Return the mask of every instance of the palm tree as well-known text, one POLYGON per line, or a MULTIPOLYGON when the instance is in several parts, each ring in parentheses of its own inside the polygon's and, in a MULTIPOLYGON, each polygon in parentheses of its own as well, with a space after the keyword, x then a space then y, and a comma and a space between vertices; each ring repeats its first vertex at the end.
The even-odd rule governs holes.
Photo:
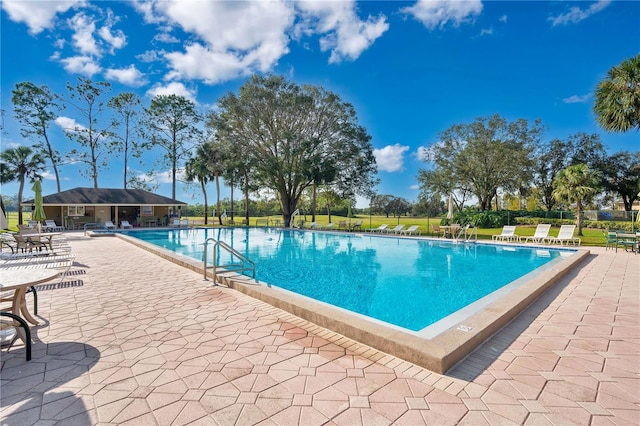
POLYGON ((553 182, 553 190, 552 195, 557 201, 561 202, 576 203, 576 224, 578 228, 578 235, 582 237, 582 215, 583 203, 589 200, 592 196, 596 194, 599 183, 601 179, 600 172, 590 170, 586 164, 577 164, 568 167, 560 171, 553 182))
POLYGON ((197 180, 200 184, 204 199, 204 203, 205 225, 208 224, 208 202, 206 190, 206 184, 211 180, 216 178, 208 166, 208 160, 210 147, 208 143, 205 143, 197 147, 195 155, 186 162, 185 169, 186 180, 192 182, 197 180))
POLYGON ((606 78, 599 83, 596 89, 594 108, 598 123, 606 130, 617 132, 625 132, 633 128, 640 130, 640 55, 624 60, 621 64, 610 69, 606 78))
POLYGON ((18 222, 20 225, 23 221, 22 206, 22 197, 25 181, 27 178, 31 181, 41 177, 39 173, 44 172, 45 162, 41 155, 34 153, 30 147, 24 146, 19 146, 16 148, 11 148, 7 149, 0 154, 1 182, 2 184, 13 181, 19 181, 18 200, 18 222))

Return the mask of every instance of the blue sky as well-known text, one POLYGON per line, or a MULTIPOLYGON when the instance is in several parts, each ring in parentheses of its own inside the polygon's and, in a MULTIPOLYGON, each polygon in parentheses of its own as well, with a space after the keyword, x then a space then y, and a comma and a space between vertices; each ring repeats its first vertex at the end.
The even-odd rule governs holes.
MULTIPOLYGON (((420 159, 420 152, 438 141, 438 134, 454 124, 473 122, 475 118, 499 114, 509 119, 540 119, 547 128, 546 139, 567 137, 578 132, 599 134, 610 152, 640 149, 638 133, 614 134, 603 131, 596 125, 592 109, 594 88, 611 67, 640 52, 640 2, 632 1, 409 1, 252 1, 244 2, 151 0, 139 1, 58 1, 2 0, 1 33, 1 106, 4 111, 2 149, 31 142, 22 139, 12 112, 11 91, 19 81, 32 81, 65 96, 67 82, 75 83, 78 75, 112 83, 111 95, 132 90, 148 104, 153 95, 175 93, 193 100, 203 113, 215 106, 216 100, 229 91, 237 91, 252 73, 281 73, 296 83, 320 85, 333 91, 355 106, 360 122, 372 136, 381 182, 376 192, 417 200, 417 170, 429 166, 420 159)), ((52 142, 63 154, 73 147, 60 128, 81 119, 68 107, 51 130, 52 142)), ((114 153, 109 169, 99 172, 99 187, 122 188, 123 160, 114 153)), ((75 164, 61 168, 62 190, 93 184, 80 176, 75 164)), ((150 151, 130 166, 134 172, 144 176, 162 151, 150 151)), ((177 198, 188 203, 202 202, 198 189, 179 185, 177 198)), ((161 183, 158 193, 171 196, 169 172, 163 170, 153 178, 161 183)), ((43 183, 44 194, 57 192, 50 168, 43 183)), ((17 194, 17 183, 3 186, 4 195, 17 194)), ((229 188, 222 189, 222 197, 229 197, 229 188)), ((210 184, 209 195, 215 197, 215 187, 210 184)))

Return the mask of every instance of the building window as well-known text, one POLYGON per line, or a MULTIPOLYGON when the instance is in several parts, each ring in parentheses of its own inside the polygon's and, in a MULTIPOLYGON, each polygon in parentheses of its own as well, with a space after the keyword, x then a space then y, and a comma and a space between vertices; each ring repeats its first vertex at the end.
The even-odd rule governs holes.
POLYGON ((144 216, 152 216, 154 215, 154 211, 153 206, 142 206, 142 211, 141 215, 144 216))
POLYGON ((85 212, 85 206, 68 206, 67 208, 68 214, 66 215, 71 216, 84 216, 85 212))

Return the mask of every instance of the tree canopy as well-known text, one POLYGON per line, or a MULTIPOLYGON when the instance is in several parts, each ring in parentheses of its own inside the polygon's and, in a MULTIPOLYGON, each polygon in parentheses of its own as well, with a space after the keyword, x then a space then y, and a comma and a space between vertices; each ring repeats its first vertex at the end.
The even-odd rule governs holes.
POLYGON ((148 146, 157 146, 163 149, 167 155, 161 157, 161 163, 170 167, 172 179, 172 198, 176 199, 176 183, 178 167, 190 157, 191 150, 195 145, 201 133, 197 125, 201 120, 193 102, 182 96, 172 95, 158 95, 153 98, 149 108, 145 109, 146 119, 146 125, 149 132, 148 146))
POLYGON ((554 188, 553 195, 558 201, 568 203, 570 207, 571 203, 576 203, 576 222, 578 229, 578 235, 582 235, 582 216, 583 204, 589 200, 596 194, 601 177, 600 172, 591 170, 587 164, 575 164, 561 171, 554 180, 553 186, 554 188))
POLYGON ((12 102, 14 106, 14 112, 17 120, 22 126, 20 130, 21 136, 35 141, 34 147, 42 156, 50 161, 55 176, 58 192, 61 192, 60 179, 58 168, 61 158, 60 152, 54 147, 49 137, 49 127, 57 117, 56 111, 62 110, 63 106, 59 101, 58 96, 51 92, 47 86, 38 86, 30 82, 22 82, 17 84, 12 93, 12 102))
POLYGON ((436 193, 447 196, 454 192, 471 192, 477 197, 480 211, 491 209, 491 202, 500 188, 507 191, 518 191, 531 179, 532 171, 531 152, 541 136, 542 130, 540 123, 536 121, 531 127, 525 119, 510 122, 498 115, 484 118, 478 118, 472 123, 454 125, 439 134, 440 142, 430 148, 427 155, 427 160, 433 162, 433 169, 419 171, 423 194, 436 193))
POLYGON ((215 131, 219 138, 233 142, 251 164, 252 176, 262 187, 272 189, 278 194, 285 222, 287 226, 305 188, 315 183, 329 184, 345 195, 369 193, 375 184, 375 160, 369 136, 364 128, 358 124, 355 111, 352 105, 342 101, 338 95, 319 87, 309 85, 299 86, 278 75, 259 76, 255 75, 240 88, 238 95, 230 92, 218 101, 219 110, 210 115, 208 125, 215 131))
POLYGON ((625 132, 632 129, 640 130, 640 54, 634 57, 626 59, 620 64, 610 69, 606 78, 598 83, 595 94, 594 110, 599 124, 608 131, 625 132))
POLYGON ((22 198, 25 182, 28 178, 31 182, 42 176, 40 175, 44 170, 44 160, 39 153, 35 153, 30 147, 23 146, 19 146, 15 148, 8 148, 0 154, 0 182, 4 183, 12 181, 19 181, 18 200, 18 223, 22 223, 22 198))

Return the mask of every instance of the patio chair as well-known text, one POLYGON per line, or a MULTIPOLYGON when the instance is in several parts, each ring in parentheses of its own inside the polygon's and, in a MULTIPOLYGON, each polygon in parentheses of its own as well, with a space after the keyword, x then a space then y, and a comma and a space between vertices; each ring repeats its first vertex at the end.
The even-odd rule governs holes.
POLYGON ((64 227, 62 226, 58 226, 55 222, 54 220, 45 220, 45 230, 48 232, 60 232, 64 231, 64 227))
POLYGON ((349 226, 349 230, 351 231, 355 231, 357 230, 362 231, 362 220, 357 220, 359 221, 356 221, 349 226))
POLYGON ((110 220, 106 220, 103 225, 105 229, 109 230, 113 230, 117 229, 116 225, 110 220))
POLYGON ((515 234, 516 226, 504 226, 502 230, 501 234, 497 234, 492 236, 492 241, 520 241, 520 237, 515 234))
POLYGON ((133 225, 130 224, 128 220, 122 220, 120 223, 121 230, 122 229, 133 229, 133 225))
POLYGON ((421 231, 420 233, 419 226, 417 225, 413 225, 409 227, 409 228, 401 230, 399 233, 403 235, 413 235, 415 234, 420 235, 421 231))
POLYGON ((548 234, 550 230, 551 226, 550 224, 538 224, 536 228, 535 232, 533 236, 529 236, 525 238, 525 243, 530 241, 536 243, 544 243, 545 239, 548 238, 548 234))
POLYGON ((335 223, 331 222, 332 223, 329 223, 326 227, 320 228, 326 230, 331 230, 335 228, 336 227, 335 223))
POLYGON ((382 224, 377 228, 371 228, 366 231, 371 232, 379 232, 381 233, 385 231, 388 226, 388 224, 382 224))
POLYGON ((613 248, 617 251, 618 244, 617 233, 616 231, 607 231, 609 232, 604 233, 606 240, 605 245, 605 249, 608 250, 609 248, 613 248))
POLYGON ((339 220, 338 229, 341 230, 347 230, 347 228, 348 226, 346 221, 342 220, 340 222, 339 220))
POLYGON ((446 231, 445 230, 440 228, 440 225, 436 224, 432 225, 432 233, 438 235, 438 237, 442 237, 445 236, 446 231))
POLYGON ((562 225, 560 229, 557 237, 548 237, 544 240, 549 244, 558 243, 562 245, 566 242, 568 246, 570 241, 573 245, 581 245, 581 239, 573 236, 574 230, 575 232, 576 225, 562 225))

